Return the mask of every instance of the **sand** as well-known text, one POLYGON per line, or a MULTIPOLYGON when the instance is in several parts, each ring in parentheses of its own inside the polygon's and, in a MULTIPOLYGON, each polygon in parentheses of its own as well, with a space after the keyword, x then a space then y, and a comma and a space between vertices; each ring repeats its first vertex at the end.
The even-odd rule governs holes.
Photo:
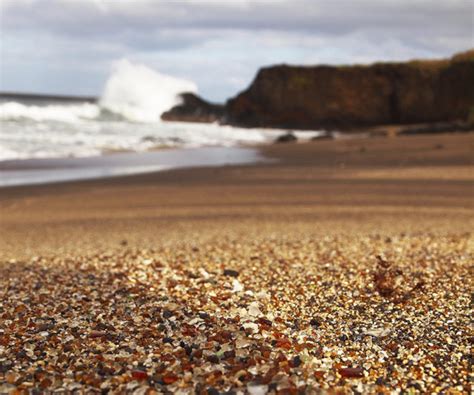
POLYGON ((276 145, 261 149, 274 162, 254 165, 187 169, 138 176, 30 187, 4 188, 0 194, 1 215, 0 284, 3 291, 0 319, 0 392, 17 388, 50 390, 56 388, 145 393, 176 392, 220 393, 313 392, 332 389, 347 392, 375 393, 395 391, 468 393, 472 342, 469 311, 474 243, 472 233, 474 222, 474 135, 446 135, 364 139, 276 145))

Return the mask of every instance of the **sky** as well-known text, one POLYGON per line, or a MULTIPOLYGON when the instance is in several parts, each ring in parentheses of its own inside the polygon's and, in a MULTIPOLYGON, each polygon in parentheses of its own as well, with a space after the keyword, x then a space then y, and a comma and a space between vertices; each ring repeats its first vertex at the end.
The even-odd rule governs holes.
POLYGON ((259 67, 282 63, 303 65, 324 64, 347 64, 427 58, 449 57, 454 53, 474 47, 474 1, 470 0, 0 0, 0 91, 81 95, 99 95, 115 63, 124 58, 147 65, 163 73, 195 81, 203 98, 221 102, 249 86, 259 67))

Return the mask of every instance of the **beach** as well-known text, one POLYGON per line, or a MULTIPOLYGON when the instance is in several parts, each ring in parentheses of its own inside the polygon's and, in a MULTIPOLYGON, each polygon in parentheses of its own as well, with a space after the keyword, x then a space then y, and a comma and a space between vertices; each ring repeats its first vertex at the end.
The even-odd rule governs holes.
POLYGON ((185 241, 191 235, 181 229, 202 231, 233 232, 243 228, 247 233, 270 224, 290 226, 301 224, 323 235, 342 231, 389 232, 415 231, 450 232, 472 230, 472 196, 473 134, 412 136, 389 139, 380 138, 319 141, 306 144, 279 144, 263 146, 261 151, 271 162, 252 165, 190 168, 139 175, 45 185, 3 188, 1 193, 2 259, 27 258, 38 254, 53 253, 59 249, 82 253, 95 248, 117 248, 124 239, 133 247, 146 247, 177 235, 185 241))
POLYGON ((0 287, 2 294, 0 318, 0 392, 20 389, 104 391, 143 393, 192 392, 207 394, 228 393, 317 393, 324 390, 366 393, 387 393, 394 391, 468 393, 472 342, 468 312, 472 289, 472 264, 474 256, 474 137, 473 133, 389 137, 385 138, 355 138, 259 146, 265 161, 238 165, 184 168, 146 174, 51 184, 9 187, 0 189, 0 287))

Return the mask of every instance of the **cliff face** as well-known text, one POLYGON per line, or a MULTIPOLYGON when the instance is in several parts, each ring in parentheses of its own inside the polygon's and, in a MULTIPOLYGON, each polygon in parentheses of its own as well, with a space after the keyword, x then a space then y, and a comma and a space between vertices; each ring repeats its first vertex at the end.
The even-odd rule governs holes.
POLYGON ((322 66, 309 67, 277 66, 261 69, 248 89, 227 102, 226 110, 227 122, 235 125, 251 127, 274 127, 304 129, 317 129, 321 128, 347 130, 363 127, 386 124, 400 124, 462 120, 466 120, 470 111, 474 106, 474 50, 457 56, 449 60, 377 64, 369 66, 344 66, 340 67, 322 66))
POLYGON ((210 103, 191 93, 184 93, 180 95, 183 102, 162 114, 161 118, 166 121, 195 122, 213 122, 220 121, 224 114, 224 106, 210 103))

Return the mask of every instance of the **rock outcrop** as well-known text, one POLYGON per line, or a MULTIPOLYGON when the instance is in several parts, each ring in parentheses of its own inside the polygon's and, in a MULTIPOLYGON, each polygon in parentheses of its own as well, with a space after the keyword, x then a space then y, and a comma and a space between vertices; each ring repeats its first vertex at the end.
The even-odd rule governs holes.
POLYGON ((167 121, 194 122, 201 122, 210 123, 220 121, 224 114, 224 105, 214 104, 204 100, 192 93, 184 93, 180 95, 182 102, 168 111, 162 114, 161 119, 167 121))
POLYGON ((249 127, 267 127, 301 129, 327 129, 350 130, 376 125, 426 123, 454 121, 467 121, 474 110, 474 49, 446 60, 424 61, 414 61, 403 63, 380 63, 367 66, 325 66, 303 67, 281 65, 261 69, 248 89, 228 101, 226 107, 226 122, 233 125, 249 127))
POLYGON ((295 142, 298 140, 294 133, 290 131, 290 132, 287 133, 279 136, 275 139, 275 143, 284 143, 295 142))

